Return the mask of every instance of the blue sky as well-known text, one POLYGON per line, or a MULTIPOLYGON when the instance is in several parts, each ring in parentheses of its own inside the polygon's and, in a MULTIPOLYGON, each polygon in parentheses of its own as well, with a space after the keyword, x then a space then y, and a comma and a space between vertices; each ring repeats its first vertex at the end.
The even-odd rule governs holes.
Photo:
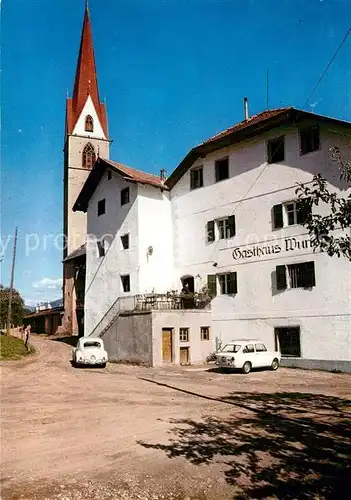
MULTIPOLYGON (((267 67, 270 75, 270 107, 292 106, 301 107, 349 27, 351 7, 349 0, 89 0, 101 99, 107 99, 110 136, 113 140, 110 158, 156 174, 162 167, 170 174, 191 147, 243 118, 242 98, 248 95, 250 115, 263 110, 266 105, 265 81, 267 67)), ((13 240, 7 240, 18 224, 19 238, 15 284, 28 303, 61 297, 61 252, 48 236, 44 246, 44 235, 56 235, 62 233, 63 141, 66 92, 71 95, 84 9, 84 0, 2 0, 2 133, 1 226, 2 242, 6 249, 1 265, 1 283, 9 284, 13 240), (26 253, 25 246, 26 237, 33 246, 37 237, 30 234, 37 234, 40 241, 39 248, 26 253)), ((351 112, 350 67, 351 37, 349 37, 310 102, 317 113, 350 120, 351 112)))

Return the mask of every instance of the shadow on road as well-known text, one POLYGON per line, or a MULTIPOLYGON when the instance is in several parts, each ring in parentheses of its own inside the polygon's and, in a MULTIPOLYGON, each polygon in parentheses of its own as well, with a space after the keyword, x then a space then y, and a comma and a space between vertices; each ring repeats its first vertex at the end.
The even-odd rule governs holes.
POLYGON ((61 337, 51 339, 54 341, 65 343, 71 346, 76 347, 78 340, 78 336, 69 336, 65 337, 61 337))
POLYGON ((223 464, 227 483, 240 487, 241 493, 233 498, 247 498, 322 499, 349 498, 351 483, 350 451, 351 437, 350 402, 344 399, 322 395, 297 393, 277 393, 269 394, 247 393, 233 393, 222 399, 222 403, 229 403, 238 407, 237 413, 230 410, 225 418, 206 416, 200 421, 189 419, 172 420, 173 428, 170 432, 170 444, 155 444, 142 442, 138 443, 147 448, 163 450, 169 458, 182 457, 197 465, 215 462, 223 464))

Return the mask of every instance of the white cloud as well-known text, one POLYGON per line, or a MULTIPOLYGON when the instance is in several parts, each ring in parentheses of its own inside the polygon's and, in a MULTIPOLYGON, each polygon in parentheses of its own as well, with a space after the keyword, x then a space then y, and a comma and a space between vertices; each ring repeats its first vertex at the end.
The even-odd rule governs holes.
POLYGON ((40 281, 32 283, 32 288, 36 289, 40 289, 41 291, 56 290, 61 290, 62 286, 62 278, 58 278, 54 279, 46 277, 45 277, 40 280, 40 281))

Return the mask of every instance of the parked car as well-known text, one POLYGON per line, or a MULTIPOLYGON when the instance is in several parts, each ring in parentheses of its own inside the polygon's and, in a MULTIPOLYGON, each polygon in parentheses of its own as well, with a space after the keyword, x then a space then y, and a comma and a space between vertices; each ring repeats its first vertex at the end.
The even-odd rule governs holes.
POLYGON ((260 340, 254 339, 242 339, 238 340, 234 340, 223 347, 216 355, 216 365, 222 369, 240 369, 243 373, 248 374, 252 368, 270 367, 273 370, 277 370, 280 364, 281 354, 277 351, 268 351, 265 345, 260 340))
POLYGON ((100 366, 104 368, 108 360, 108 354, 104 348, 104 344, 102 338, 85 337, 81 337, 78 341, 77 346, 73 349, 72 354, 72 363, 74 366, 85 365, 91 365, 100 366))

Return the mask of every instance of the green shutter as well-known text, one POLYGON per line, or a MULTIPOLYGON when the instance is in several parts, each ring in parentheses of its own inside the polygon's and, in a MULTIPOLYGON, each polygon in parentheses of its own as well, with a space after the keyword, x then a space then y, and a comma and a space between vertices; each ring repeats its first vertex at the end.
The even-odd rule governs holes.
POLYGON ((276 266, 276 278, 277 290, 283 290, 287 288, 286 275, 286 266, 284 265, 280 265, 282 266, 276 266))
POLYGON ((214 242, 215 240, 215 228, 214 221, 208 221, 207 224, 207 242, 214 242))
POLYGON ((236 216, 232 215, 228 217, 228 236, 229 238, 233 237, 236 233, 235 217, 236 216))
POLYGON ((228 293, 231 294, 236 294, 237 292, 237 273, 235 272, 231 273, 230 274, 229 285, 228 289, 229 287, 228 293))
POLYGON ((283 208, 282 204, 278 204, 278 205, 273 206, 273 225, 274 229, 282 228, 283 226, 283 208))
POLYGON ((207 284, 209 291, 209 293, 211 297, 215 297, 217 294, 217 286, 216 275, 208 275, 207 278, 207 284))

